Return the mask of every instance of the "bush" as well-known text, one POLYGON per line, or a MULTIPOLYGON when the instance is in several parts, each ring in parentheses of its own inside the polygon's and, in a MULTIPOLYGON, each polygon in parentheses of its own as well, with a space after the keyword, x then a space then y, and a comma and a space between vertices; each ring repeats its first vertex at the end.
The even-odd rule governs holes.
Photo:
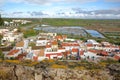
POLYGON ((32 29, 28 30, 27 30, 23 32, 24 36, 24 38, 25 38, 37 35, 38 33, 38 32, 32 29))
POLYGON ((86 68, 82 66, 78 66, 76 67, 75 68, 75 69, 80 70, 85 70, 86 68))
POLYGON ((53 68, 60 68, 65 69, 68 68, 64 65, 60 65, 54 64, 50 67, 53 68))
POLYGON ((4 70, 0 70, 0 80, 7 80, 9 76, 9 73, 4 70))
POLYGON ((117 63, 119 62, 113 59, 108 58, 107 60, 101 60, 101 62, 108 64, 117 63))
POLYGON ((0 59, 4 60, 4 53, 3 55, 2 50, 0 50, 0 59))
POLYGON ((10 60, 15 60, 15 58, 14 57, 10 57, 10 60))
POLYGON ((18 60, 5 60, 5 62, 12 63, 19 64, 22 63, 18 60))

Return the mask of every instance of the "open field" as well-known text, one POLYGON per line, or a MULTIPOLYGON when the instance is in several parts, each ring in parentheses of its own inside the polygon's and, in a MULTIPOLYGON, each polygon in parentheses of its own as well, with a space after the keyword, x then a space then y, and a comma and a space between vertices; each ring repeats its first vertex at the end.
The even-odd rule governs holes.
POLYGON ((104 32, 115 31, 120 31, 120 20, 102 20, 88 19, 56 19, 58 18, 52 19, 53 18, 49 19, 51 18, 47 19, 49 18, 44 18, 43 20, 42 18, 42 23, 45 24, 47 24, 53 26, 79 26, 84 27, 88 29, 93 29, 104 32))
MULTIPOLYGON (((57 27, 66 26, 79 26, 83 27, 87 29, 92 29, 97 30, 103 32, 111 32, 116 31, 114 32, 119 31, 120 31, 120 20, 113 20, 115 19, 111 20, 104 20, 98 19, 100 20, 94 19, 71 19, 57 18, 41 18, 43 19, 39 18, 34 19, 36 18, 25 18, 27 19, 23 18, 17 18, 20 19, 30 20, 34 23, 31 24, 39 24, 39 25, 44 24, 57 27)), ((13 19, 15 18, 8 19, 10 18, 8 18, 3 19, 9 21, 13 19)), ((26 26, 31 25, 29 24, 27 25, 23 25, 21 26, 26 26)), ((15 19, 17 19, 16 17, 15 19)))

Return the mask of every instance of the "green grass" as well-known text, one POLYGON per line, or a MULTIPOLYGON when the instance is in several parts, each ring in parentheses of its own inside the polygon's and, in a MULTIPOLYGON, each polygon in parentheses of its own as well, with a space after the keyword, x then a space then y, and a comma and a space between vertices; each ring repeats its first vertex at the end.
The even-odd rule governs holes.
POLYGON ((23 32, 24 36, 24 38, 30 37, 38 35, 38 32, 32 29, 28 29, 30 30, 27 30, 23 32))
MULTIPOLYGON (((103 26, 113 27, 120 28, 120 20, 116 20, 112 19, 112 20, 107 19, 109 20, 104 20, 90 19, 73 19, 59 18, 41 18, 43 19, 39 18, 4 18, 4 20, 11 21, 12 19, 16 19, 29 20, 33 22, 33 23, 40 24, 45 24, 53 26, 57 26, 55 27, 60 26, 82 26, 80 27, 89 26, 87 27, 92 26, 100 26, 105 27, 103 26)), ((27 26, 25 25, 20 25, 23 26, 27 26)))
POLYGON ((70 19, 56 18, 43 18, 42 21, 43 24, 46 24, 54 26, 82 26, 82 27, 86 26, 90 26, 100 24, 104 26, 108 25, 109 26, 113 26, 120 27, 120 20, 102 20, 88 19, 70 19))

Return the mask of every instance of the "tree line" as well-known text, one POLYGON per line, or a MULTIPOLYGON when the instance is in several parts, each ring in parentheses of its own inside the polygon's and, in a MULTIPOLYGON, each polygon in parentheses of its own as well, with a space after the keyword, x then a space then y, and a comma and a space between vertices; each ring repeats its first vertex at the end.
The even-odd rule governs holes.
POLYGON ((1 13, 0 15, 0 26, 4 25, 4 21, 1 16, 1 13))

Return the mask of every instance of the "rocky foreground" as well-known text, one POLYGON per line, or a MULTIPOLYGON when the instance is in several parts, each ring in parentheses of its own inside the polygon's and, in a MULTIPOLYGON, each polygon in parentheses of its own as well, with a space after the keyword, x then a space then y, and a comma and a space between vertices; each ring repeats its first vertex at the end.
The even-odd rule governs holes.
POLYGON ((120 80, 120 66, 119 62, 118 64, 113 64, 109 65, 104 69, 87 70, 83 69, 84 70, 66 69, 62 69, 52 68, 48 68, 45 66, 40 64, 36 66, 32 67, 25 66, 13 64, 4 63, 0 63, 0 80, 120 80))

